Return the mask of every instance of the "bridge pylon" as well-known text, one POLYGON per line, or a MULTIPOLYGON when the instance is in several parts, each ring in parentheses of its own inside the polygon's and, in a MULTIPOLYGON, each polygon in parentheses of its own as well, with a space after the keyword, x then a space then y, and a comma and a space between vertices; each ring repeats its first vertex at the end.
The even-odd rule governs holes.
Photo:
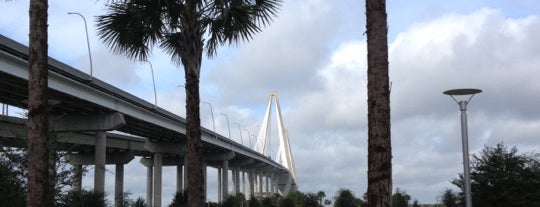
POLYGON ((277 123, 278 134, 279 140, 279 145, 278 149, 277 154, 274 158, 274 160, 286 168, 289 172, 289 176, 283 184, 282 189, 283 194, 287 195, 290 190, 297 190, 296 181, 295 168, 287 130, 285 129, 282 117, 281 112, 278 96, 276 92, 272 92, 269 96, 265 115, 262 123, 260 129, 255 146, 253 150, 265 155, 271 153, 269 149, 270 147, 271 128, 271 124, 272 104, 274 103, 275 112, 277 123))

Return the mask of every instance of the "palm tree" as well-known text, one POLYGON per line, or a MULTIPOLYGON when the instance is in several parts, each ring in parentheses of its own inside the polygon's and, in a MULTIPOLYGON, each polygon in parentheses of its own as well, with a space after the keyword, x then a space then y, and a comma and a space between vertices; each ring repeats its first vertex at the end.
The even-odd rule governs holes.
POLYGON ((366 24, 368 59, 368 118, 368 203, 370 207, 391 207, 392 180, 392 164, 390 124, 390 95, 388 69, 387 19, 386 6, 385 0, 366 0, 365 4, 366 8, 366 24))
POLYGON ((322 206, 322 201, 326 195, 324 191, 318 191, 317 193, 317 197, 319 200, 319 205, 322 206))
POLYGON ((97 23, 99 36, 114 52, 125 55, 130 58, 143 61, 147 59, 153 46, 158 46, 171 56, 172 61, 184 67, 186 97, 186 117, 187 121, 186 134, 187 138, 188 178, 188 205, 199 207, 203 205, 204 194, 202 160, 202 149, 199 108, 200 101, 199 94, 199 83, 203 49, 209 57, 215 55, 217 48, 222 45, 252 40, 253 35, 261 31, 261 26, 266 26, 276 14, 282 0, 124 0, 108 4, 109 11, 107 15, 98 16, 97 23))
POLYGON ((48 118, 47 105, 48 95, 47 91, 48 83, 48 34, 47 30, 48 12, 48 0, 31 0, 29 10, 29 67, 28 90, 28 136, 27 140, 28 158, 28 179, 27 206, 38 207, 50 206, 49 183, 49 171, 48 118))

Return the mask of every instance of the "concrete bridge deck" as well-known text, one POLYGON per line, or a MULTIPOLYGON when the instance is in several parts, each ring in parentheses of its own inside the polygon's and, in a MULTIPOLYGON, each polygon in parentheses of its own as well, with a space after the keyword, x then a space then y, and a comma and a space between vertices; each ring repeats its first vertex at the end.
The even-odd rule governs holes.
MULTIPOLYGON (((176 164, 181 170, 185 151, 185 119, 97 79, 49 57, 49 88, 51 124, 60 135, 59 140, 62 145, 66 145, 64 149, 72 149, 75 154, 94 153, 93 161, 96 166, 95 189, 103 191, 104 171, 99 171, 106 163, 107 151, 113 149, 116 145, 130 145, 124 150, 142 157, 142 162, 149 168, 148 174, 153 183, 154 206, 161 206, 160 196, 161 166, 168 164, 176 164), (114 135, 106 132, 114 130, 130 135, 114 135)), ((296 185, 290 178, 288 170, 268 157, 203 127, 202 136, 206 165, 217 168, 221 177, 228 177, 229 168, 235 169, 233 179, 239 180, 237 175, 239 172, 251 174, 252 179, 265 177, 272 178, 272 185, 284 193, 296 185)), ((0 35, 0 102, 21 108, 26 108, 28 67, 27 47, 0 35)), ((23 120, 16 120, 4 117, 0 126, 0 132, 6 144, 16 138, 5 129, 18 125, 19 132, 24 131, 23 120)), ((222 194, 226 195, 227 182, 220 181, 222 194)), ((255 193, 256 189, 250 189, 250 193, 255 193)), ((263 192, 262 183, 259 190, 263 192)))

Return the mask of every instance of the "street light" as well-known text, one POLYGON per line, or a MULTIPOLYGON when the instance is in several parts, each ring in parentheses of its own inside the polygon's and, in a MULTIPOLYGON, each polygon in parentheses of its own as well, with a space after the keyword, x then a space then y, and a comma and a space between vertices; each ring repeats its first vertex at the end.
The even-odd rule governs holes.
POLYGON ((242 146, 243 145, 243 141, 241 128, 239 124, 240 123, 235 122, 235 123, 238 127, 241 141, 242 146))
POLYGON ((74 14, 78 15, 83 19, 85 27, 86 34, 87 46, 89 58, 90 64, 90 80, 88 81, 92 81, 93 75, 93 67, 91 54, 89 40, 87 25, 86 19, 85 18, 82 14, 74 12, 68 12, 69 15, 74 14))
MULTIPOLYGON (((254 137, 255 139, 255 143, 257 140, 257 136, 255 135, 251 135, 250 140, 250 145, 251 145, 251 137, 254 137)), ((252 146, 249 147, 253 147, 253 150, 255 150, 255 148, 256 147, 252 146)))
POLYGON ((229 136, 228 136, 230 140, 231 138, 231 134, 229 120, 228 116, 224 113, 219 113, 224 116, 225 116, 226 120, 227 120, 228 132, 229 136))
POLYGON ((482 92, 482 90, 476 89, 454 89, 448 90, 443 92, 443 94, 448 95, 459 105, 461 113, 461 121, 462 143, 463 156, 464 174, 464 187, 465 195, 466 207, 472 207, 471 185, 470 178, 469 160, 468 143, 467 114, 466 116, 467 105, 475 94, 482 92), (458 101, 454 96, 462 96, 465 95, 471 95, 466 101, 462 100, 458 101))
POLYGON ((211 116, 213 125, 213 130, 215 133, 215 124, 213 112, 213 108, 211 104, 208 102, 203 102, 203 104, 208 104, 210 108, 211 112, 211 116))
POLYGON ((248 135, 249 145, 250 148, 252 144, 251 143, 251 135, 249 130, 248 129, 244 129, 246 132, 247 130, 248 135))
POLYGON ((157 106, 157 96, 155 82, 154 76, 153 67, 150 61, 146 61, 150 66, 152 78, 153 83, 154 95, 154 103, 155 101, 154 108, 158 107, 157 106))

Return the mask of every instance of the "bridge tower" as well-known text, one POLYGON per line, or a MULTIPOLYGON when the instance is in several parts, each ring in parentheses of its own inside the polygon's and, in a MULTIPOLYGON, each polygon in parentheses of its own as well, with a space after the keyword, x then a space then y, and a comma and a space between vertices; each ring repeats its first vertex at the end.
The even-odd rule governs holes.
POLYGON ((272 103, 274 103, 276 116, 278 133, 279 141, 279 145, 278 149, 277 154, 274 158, 274 160, 283 166, 288 169, 290 175, 284 188, 283 192, 286 196, 290 190, 295 190, 297 185, 292 186, 296 180, 295 169, 288 135, 287 131, 284 126, 282 118, 280 106, 278 96, 276 92, 272 92, 269 96, 265 115, 262 123, 260 129, 255 146, 254 145, 254 150, 262 154, 266 155, 270 153, 270 147, 271 123, 272 103))

